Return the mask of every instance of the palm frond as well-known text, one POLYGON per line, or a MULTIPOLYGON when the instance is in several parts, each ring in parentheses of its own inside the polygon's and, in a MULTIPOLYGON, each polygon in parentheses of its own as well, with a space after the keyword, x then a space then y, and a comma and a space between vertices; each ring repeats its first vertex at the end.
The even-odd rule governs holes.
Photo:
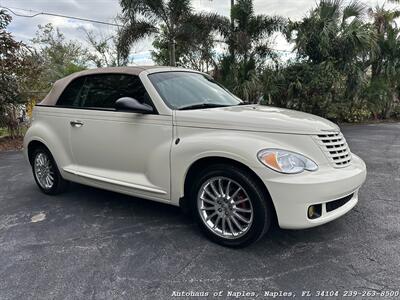
POLYGON ((340 17, 341 12, 343 4, 343 0, 321 0, 318 6, 314 12, 315 15, 321 19, 324 20, 330 19, 331 20, 338 20, 340 17))
POLYGON ((372 52, 377 51, 378 47, 375 35, 370 30, 369 26, 358 20, 353 20, 349 25, 345 27, 340 37, 339 47, 344 50, 343 52, 343 56, 353 54, 366 54, 372 52))
POLYGON ((167 22, 168 18, 165 5, 163 0, 119 0, 122 8, 122 15, 127 19, 137 19, 141 15, 153 22, 158 19, 162 19, 162 20, 167 22))
POLYGON ((253 2, 252 0, 238 0, 231 10, 231 16, 235 21, 237 29, 242 31, 246 29, 251 19, 254 15, 254 11, 253 2))
POLYGON ((120 30, 119 34, 118 43, 117 47, 123 58, 127 58, 129 54, 130 49, 133 44, 139 40, 158 32, 158 28, 152 24, 145 21, 132 21, 124 25, 124 27, 120 30))
POLYGON ((183 21, 177 32, 177 36, 187 39, 188 41, 192 40, 196 40, 209 37, 212 33, 220 34, 224 36, 229 33, 230 23, 229 19, 216 13, 207 13, 203 12, 196 14, 192 14, 186 17, 183 21))
POLYGON ((191 1, 189 0, 169 0, 167 4, 167 8, 168 14, 173 23, 177 23, 180 21, 178 20, 183 20, 187 18, 191 15, 193 14, 193 8, 191 5, 191 1))
POLYGON ((359 1, 355 0, 356 1, 353 1, 343 8, 343 22, 352 17, 357 18, 361 18, 365 15, 366 11, 366 5, 359 1))
POLYGON ((249 20, 248 29, 249 34, 253 37, 268 36, 275 32, 283 32, 288 22, 286 18, 278 16, 257 15, 249 20))

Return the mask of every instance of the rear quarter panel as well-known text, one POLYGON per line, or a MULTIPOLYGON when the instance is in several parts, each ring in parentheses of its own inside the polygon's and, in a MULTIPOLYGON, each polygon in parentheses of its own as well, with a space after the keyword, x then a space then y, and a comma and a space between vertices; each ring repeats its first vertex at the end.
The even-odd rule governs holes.
POLYGON ((67 179, 71 176, 62 170, 65 167, 73 164, 74 162, 70 145, 70 127, 69 122, 72 116, 70 114, 70 110, 65 108, 59 108, 40 106, 35 106, 33 113, 33 121, 24 138, 24 146, 25 156, 27 157, 28 144, 33 141, 38 141, 44 144, 49 149, 57 163, 62 176, 67 179))

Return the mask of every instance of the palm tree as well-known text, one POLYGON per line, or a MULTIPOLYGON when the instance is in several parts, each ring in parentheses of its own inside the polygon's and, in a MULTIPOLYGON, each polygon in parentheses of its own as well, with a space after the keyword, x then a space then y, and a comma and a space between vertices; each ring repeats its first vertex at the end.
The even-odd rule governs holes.
MULTIPOLYGON (((334 107, 339 114, 346 114, 362 107, 362 100, 360 96, 367 83, 367 70, 370 65, 370 59, 378 50, 375 33, 371 30, 371 25, 365 22, 366 7, 358 1, 348 3, 341 0, 321 0, 315 9, 311 10, 308 16, 297 22, 290 22, 287 31, 288 40, 294 43, 299 60, 310 67, 312 72, 317 72, 310 78, 320 78, 322 83, 327 74, 335 74, 336 78, 330 82, 330 87, 325 89, 328 93, 322 94, 318 88, 314 89, 309 99, 303 100, 313 102, 312 106, 319 107, 318 101, 322 103, 327 99, 331 99, 327 105, 334 107)), ((308 84, 304 79, 303 87, 308 84)))
POLYGON ((207 20, 210 28, 216 29, 220 26, 221 22, 226 22, 224 18, 220 17, 216 14, 195 14, 189 0, 119 0, 122 7, 122 14, 121 18, 124 24, 119 36, 118 47, 123 57, 127 57, 131 46, 139 40, 152 35, 161 33, 167 38, 169 57, 169 62, 171 66, 176 66, 176 43, 183 39, 190 40, 191 34, 188 29, 196 20, 203 19, 207 20))
MULTIPOLYGON (((378 76, 381 73, 383 57, 384 53, 382 51, 384 47, 384 43, 388 37, 387 32, 393 30, 396 26, 395 20, 400 16, 400 10, 389 10, 383 6, 376 6, 375 9, 369 8, 369 14, 373 20, 373 24, 378 40, 379 48, 382 50, 375 57, 372 64, 372 77, 378 76)), ((395 0, 399 2, 400 0, 395 0)))
POLYGON ((270 52, 269 39, 273 33, 283 30, 286 24, 286 20, 282 17, 278 16, 256 15, 254 11, 253 0, 237 0, 231 9, 231 15, 233 26, 225 33, 228 43, 237 55, 239 55, 245 61, 257 55, 264 57, 270 52))
POLYGON ((337 61, 344 68, 353 61, 355 57, 369 54, 371 47, 376 49, 376 44, 375 39, 370 33, 370 29, 363 19, 366 13, 365 6, 358 2, 353 2, 347 5, 341 0, 321 0, 317 7, 311 11, 309 16, 298 22, 291 22, 288 27, 287 34, 289 40, 295 43, 295 49, 300 57, 314 63, 319 63, 331 60, 337 61))
POLYGON ((261 69, 267 57, 275 56, 270 46, 270 38, 275 32, 282 31, 287 21, 283 18, 278 16, 256 15, 254 11, 253 0, 236 0, 231 9, 231 22, 221 31, 224 38, 229 47, 228 53, 222 58, 220 68, 215 76, 237 95, 247 101, 252 102, 258 102, 263 90, 262 83, 259 70, 261 69))
MULTIPOLYGON (((214 14, 198 13, 200 14, 194 14, 182 25, 179 33, 176 37, 176 65, 205 72, 218 67, 216 57, 215 45, 217 41, 215 33, 227 27, 230 21, 227 18, 214 14)), ((158 64, 169 64, 169 58, 168 35, 166 28, 162 25, 160 30, 153 43, 154 51, 152 51, 152 59, 158 64)))
POLYGON ((399 77, 400 75, 400 31, 397 27, 395 20, 400 17, 400 10, 386 9, 384 5, 369 10, 369 13, 373 20, 373 25, 377 39, 378 45, 380 51, 372 57, 371 70, 371 86, 375 87, 379 86, 381 91, 380 104, 383 117, 389 118, 393 109, 395 101, 398 99, 400 83, 399 77))

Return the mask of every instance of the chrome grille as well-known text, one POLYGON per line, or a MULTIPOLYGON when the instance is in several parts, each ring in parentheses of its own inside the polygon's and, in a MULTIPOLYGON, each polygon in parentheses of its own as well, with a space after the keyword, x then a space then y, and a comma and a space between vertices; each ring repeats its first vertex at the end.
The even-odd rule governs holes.
POLYGON ((341 132, 337 132, 333 133, 329 133, 317 135, 316 139, 321 148, 327 157, 335 167, 344 167, 350 164, 351 160, 351 153, 346 141, 344 137, 341 132))

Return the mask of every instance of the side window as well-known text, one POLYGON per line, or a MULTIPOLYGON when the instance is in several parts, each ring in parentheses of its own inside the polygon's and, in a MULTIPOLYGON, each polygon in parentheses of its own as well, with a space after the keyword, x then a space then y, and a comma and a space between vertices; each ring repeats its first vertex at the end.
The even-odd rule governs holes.
POLYGON ((58 100, 56 105, 59 106, 78 107, 80 106, 81 94, 81 90, 85 79, 84 77, 81 77, 74 79, 64 90, 58 100))
POLYGON ((134 98, 140 102, 144 102, 151 105, 150 100, 144 87, 138 76, 119 74, 100 74, 87 76, 83 89, 83 100, 81 104, 82 107, 93 108, 100 108, 113 109, 116 101, 117 100, 122 97, 130 97, 134 98))

